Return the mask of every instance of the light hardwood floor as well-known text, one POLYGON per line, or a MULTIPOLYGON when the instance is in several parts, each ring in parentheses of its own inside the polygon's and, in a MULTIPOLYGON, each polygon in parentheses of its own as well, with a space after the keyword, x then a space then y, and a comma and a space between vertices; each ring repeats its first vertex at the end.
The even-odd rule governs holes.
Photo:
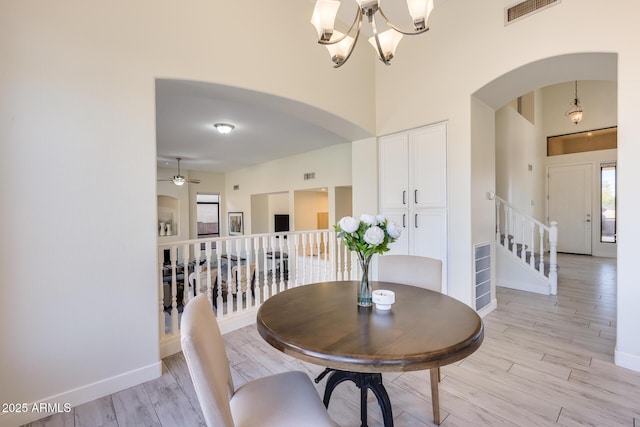
MULTIPOLYGON (((443 368, 440 395, 442 426, 542 426, 553 425, 640 426, 640 373, 613 366, 613 358, 616 330, 616 273, 614 260, 581 256, 559 255, 560 280, 558 296, 545 296, 498 288, 498 309, 485 318, 485 339, 480 349, 465 360, 443 368)), ((164 426, 199 426, 204 425, 182 353, 163 359, 164 373, 161 378, 77 407, 70 413, 48 417, 29 426, 164 426)), ((313 378, 322 371, 322 367, 304 363, 280 353, 265 343, 252 325, 226 335, 225 339, 235 385, 269 374, 294 369, 304 370, 313 378)), ((432 426, 432 420, 428 371, 383 375, 391 399, 396 427, 432 426)), ((353 386, 344 382, 335 390, 329 409, 331 417, 342 426, 359 426, 359 395, 353 386)), ((380 411, 374 399, 369 397, 369 426, 382 426, 380 411)), ((319 394, 324 390, 324 380, 318 387, 319 394)))

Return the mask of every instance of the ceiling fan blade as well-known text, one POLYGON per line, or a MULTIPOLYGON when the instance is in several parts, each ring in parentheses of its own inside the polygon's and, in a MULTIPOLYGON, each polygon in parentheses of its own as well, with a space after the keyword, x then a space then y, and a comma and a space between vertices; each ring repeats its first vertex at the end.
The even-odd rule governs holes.
POLYGON ((188 183, 199 184, 201 181, 198 179, 188 179, 187 181, 188 183))
POLYGON ((174 180, 171 178, 167 179, 159 179, 156 181, 161 182, 171 182, 174 180))

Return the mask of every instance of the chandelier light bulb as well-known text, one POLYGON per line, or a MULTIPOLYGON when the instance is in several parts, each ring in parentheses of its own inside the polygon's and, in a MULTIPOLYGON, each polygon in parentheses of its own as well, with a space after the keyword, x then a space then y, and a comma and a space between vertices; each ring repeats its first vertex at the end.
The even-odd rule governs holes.
POLYGON ((364 18, 372 27, 373 37, 369 39, 380 60, 388 66, 394 55, 398 44, 403 35, 414 35, 421 34, 429 30, 427 23, 434 6, 434 0, 406 0, 406 6, 413 21, 413 30, 402 30, 389 20, 382 9, 380 0, 354 0, 358 4, 356 15, 349 29, 343 33, 334 29, 337 13, 340 6, 340 1, 334 0, 316 0, 311 22, 315 28, 318 35, 318 43, 326 46, 334 63, 334 68, 342 66, 350 57, 358 40, 364 18), (376 16, 388 29, 384 31, 378 32, 376 21, 376 16))

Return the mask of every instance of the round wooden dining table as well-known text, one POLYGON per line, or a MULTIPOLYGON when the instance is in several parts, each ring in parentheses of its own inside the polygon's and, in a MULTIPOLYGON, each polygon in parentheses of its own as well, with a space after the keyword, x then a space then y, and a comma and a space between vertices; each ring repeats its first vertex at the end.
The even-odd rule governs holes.
POLYGON ((484 338, 483 322, 474 310, 452 297, 422 288, 386 282, 370 282, 373 290, 384 289, 395 292, 395 302, 390 310, 383 311, 375 307, 363 308, 357 306, 356 298, 359 281, 336 281, 311 284, 289 289, 271 297, 262 304, 257 315, 257 329, 266 342, 284 353, 305 361, 327 367, 329 373, 323 401, 327 407, 334 388, 343 381, 352 381, 361 389, 361 426, 366 426, 366 390, 372 390, 382 410, 385 427, 393 426, 393 420, 389 398, 382 382, 381 372, 400 372, 430 369, 430 375, 434 423, 440 424, 438 391, 439 367, 461 360, 478 349, 484 338))

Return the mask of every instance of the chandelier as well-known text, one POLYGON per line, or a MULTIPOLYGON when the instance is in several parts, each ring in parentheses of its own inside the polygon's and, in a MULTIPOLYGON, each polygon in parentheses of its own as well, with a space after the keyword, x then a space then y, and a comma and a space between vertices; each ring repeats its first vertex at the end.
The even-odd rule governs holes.
POLYGON ((380 0, 355 0, 358 4, 358 10, 351 26, 345 34, 334 30, 335 19, 340 5, 340 0, 317 0, 315 6, 311 21, 317 31, 320 44, 325 45, 329 52, 335 68, 342 66, 349 58, 357 42, 362 26, 362 22, 365 16, 371 25, 373 34, 369 41, 376 51, 379 59, 387 65, 394 56, 397 46, 404 35, 415 35, 423 33, 429 30, 427 24, 429 16, 433 9, 433 0, 406 0, 409 13, 413 20, 414 31, 405 31, 392 24, 383 11, 380 4, 380 0), (390 29, 379 33, 376 23, 376 12, 390 29))
POLYGON ((583 108, 580 106, 577 91, 577 81, 575 81, 575 95, 574 100, 570 108, 566 111, 565 115, 569 117, 571 121, 577 125, 581 121, 583 117, 583 108))

